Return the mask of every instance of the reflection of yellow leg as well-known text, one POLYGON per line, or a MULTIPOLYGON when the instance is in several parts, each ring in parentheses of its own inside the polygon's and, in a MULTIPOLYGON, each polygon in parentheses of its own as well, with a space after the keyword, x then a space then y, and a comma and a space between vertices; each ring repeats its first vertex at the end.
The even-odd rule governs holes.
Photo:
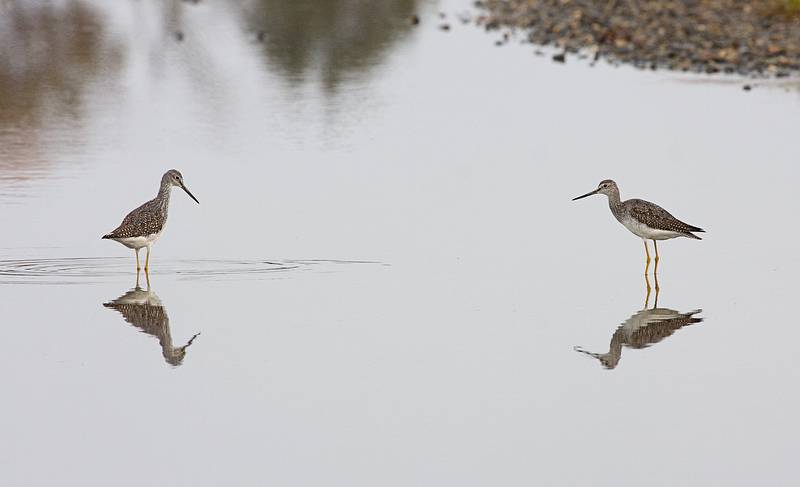
POLYGON ((649 304, 649 300, 651 292, 651 288, 648 275, 646 273, 645 275, 645 279, 647 288, 644 309, 647 310, 649 304))
POLYGON ((660 288, 659 288, 657 276, 654 275, 655 279, 655 294, 654 305, 653 309, 658 307, 658 303, 659 293, 660 288))
POLYGON ((137 269, 136 277, 136 281, 135 288, 137 288, 137 290, 140 286, 139 279, 140 275, 140 271, 138 270, 137 269))
POLYGON ((660 288, 658 279, 657 274, 654 273, 655 285, 656 295, 656 299, 657 299, 660 288))
POLYGON ((146 274, 149 270, 149 262, 150 252, 151 250, 149 246, 148 245, 147 250, 146 261, 144 269, 146 274))
MULTIPOLYGON (((650 260, 651 260, 648 247, 647 242, 646 240, 643 240, 645 248, 646 254, 646 262, 645 273, 644 271, 645 277, 648 273, 650 260)), ((648 282, 648 289, 649 287, 649 280, 648 282)))
POLYGON ((151 288, 149 273, 147 269, 145 269, 145 273, 147 286, 147 291, 149 292, 151 288))
POLYGON ((657 245, 657 241, 653 240, 654 244, 655 254, 654 272, 655 284, 656 291, 658 292, 659 288, 659 285, 657 275, 657 271, 660 258, 658 252, 657 245))
POLYGON ((139 251, 141 249, 135 249, 136 262, 137 278, 138 280, 138 273, 140 270, 139 251))

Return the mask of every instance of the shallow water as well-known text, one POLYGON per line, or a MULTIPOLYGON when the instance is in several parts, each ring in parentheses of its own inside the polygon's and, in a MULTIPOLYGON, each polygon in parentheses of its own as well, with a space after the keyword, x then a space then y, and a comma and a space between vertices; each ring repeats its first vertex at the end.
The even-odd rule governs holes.
MULTIPOLYGON (((128 277, 131 273, 131 259, 118 257, 92 258, 78 258, 24 259, 0 261, 0 284, 65 284, 70 283, 81 284, 91 282, 114 282, 128 277)), ((230 280, 273 278, 278 272, 293 271, 335 272, 345 265, 370 264, 377 265, 387 265, 376 262, 361 261, 311 260, 285 260, 280 262, 260 260, 202 259, 159 260, 158 269, 152 271, 153 276, 195 280, 199 279, 230 280)), ((135 273, 140 280, 148 280, 151 274, 142 271, 135 273)))
POLYGON ((0 62, 0 314, 3 318, 0 367, 7 372, 0 417, 0 485, 210 485, 705 485, 792 485, 799 419, 797 329, 791 312, 799 265, 795 220, 800 102, 796 92, 762 87, 745 93, 739 84, 581 63, 554 64, 525 45, 494 46, 496 35, 462 23, 455 14, 470 11, 469 2, 327 2, 317 10, 312 2, 189 3, 64 1, 26 6, 7 2, 0 20, 0 62), (613 219, 602 196, 571 202, 605 178, 616 178, 624 197, 645 197, 707 231, 702 241, 674 240, 660 244, 659 295, 647 297, 642 244, 613 219), (133 252, 99 237, 115 227, 125 213, 155 194, 160 175, 171 166, 180 169, 201 205, 174 191, 168 227, 152 253, 149 291, 144 275, 137 285, 133 252), (423 18, 418 28, 407 22, 412 11, 423 18))

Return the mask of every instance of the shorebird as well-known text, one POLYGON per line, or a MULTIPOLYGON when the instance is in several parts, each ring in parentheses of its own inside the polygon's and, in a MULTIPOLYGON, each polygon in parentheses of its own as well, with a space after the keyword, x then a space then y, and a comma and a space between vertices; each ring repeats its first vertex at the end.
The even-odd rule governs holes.
MULTIPOLYGON (((618 221, 634 234, 643 239, 646 253, 646 260, 645 275, 647 275, 651 258, 646 240, 653 240, 655 251, 655 260, 654 275, 656 274, 659 260, 657 241, 680 237, 684 237, 701 240, 694 232, 705 232, 701 228, 684 223, 673 216, 663 208, 653 203, 639 199, 620 200, 620 194, 617 184, 612 180, 602 180, 596 189, 586 194, 573 198, 573 201, 597 194, 605 194, 608 198, 609 206, 612 213, 618 221)), ((656 287, 658 290, 658 284, 656 280, 656 287)))
POLYGON ((173 186, 181 187, 195 202, 200 203, 187 188, 179 171, 173 169, 166 172, 162 177, 158 193, 155 198, 143 204, 129 213, 123 220, 119 227, 102 237, 102 239, 112 239, 135 251, 137 268, 137 276, 140 269, 139 250, 146 247, 147 251, 146 261, 144 269, 145 273, 149 273, 149 259, 152 245, 160 236, 166 223, 171 190, 173 186))

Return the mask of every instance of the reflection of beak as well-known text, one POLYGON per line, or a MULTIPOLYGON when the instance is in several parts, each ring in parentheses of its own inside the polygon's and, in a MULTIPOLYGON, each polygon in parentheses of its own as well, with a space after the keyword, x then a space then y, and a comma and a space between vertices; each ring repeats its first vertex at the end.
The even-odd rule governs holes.
POLYGON ((599 188, 595 190, 580 196, 573 198, 572 202, 573 201, 587 197, 598 193, 599 192, 599 188))
POLYGON ((181 184, 181 186, 180 186, 195 202, 199 204, 199 201, 194 196, 188 189, 185 185, 181 184))

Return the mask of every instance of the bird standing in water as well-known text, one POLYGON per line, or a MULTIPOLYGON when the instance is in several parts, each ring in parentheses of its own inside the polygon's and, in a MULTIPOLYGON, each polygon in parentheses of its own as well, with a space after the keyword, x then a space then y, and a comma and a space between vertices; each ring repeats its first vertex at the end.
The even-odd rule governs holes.
MULTIPOLYGON (((705 232, 701 228, 684 223, 673 216, 663 208, 653 203, 639 199, 632 199, 621 201, 618 186, 613 180, 602 180, 595 190, 572 199, 573 201, 597 194, 607 195, 610 209, 615 218, 633 233, 643 239, 646 253, 646 259, 645 276, 649 271, 650 256, 647 240, 653 240, 655 251, 655 258, 654 275, 656 275, 659 259, 657 241, 681 237, 685 237, 700 240, 702 239, 692 232, 705 232)), ((656 289, 658 289, 658 283, 656 279, 656 289)))
POLYGON ((137 276, 140 269, 139 258, 139 249, 147 247, 146 263, 144 268, 146 275, 149 271, 149 260, 151 248, 154 243, 160 236, 166 223, 171 190, 173 186, 181 187, 195 202, 200 203, 187 188, 179 171, 173 169, 166 172, 162 177, 159 190, 156 197, 130 212, 116 229, 102 237, 102 239, 112 239, 135 251, 137 267, 137 276))

